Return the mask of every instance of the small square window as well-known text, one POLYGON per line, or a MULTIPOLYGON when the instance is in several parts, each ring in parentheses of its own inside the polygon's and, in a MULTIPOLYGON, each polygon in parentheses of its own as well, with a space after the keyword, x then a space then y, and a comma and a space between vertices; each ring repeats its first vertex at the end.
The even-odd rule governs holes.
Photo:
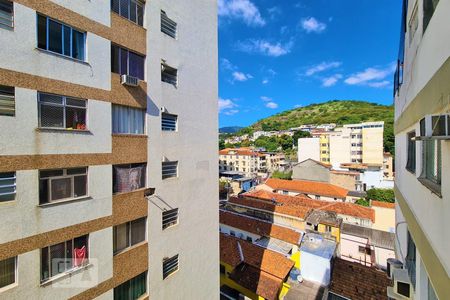
MULTIPOLYGON (((6 86, 0 85, 0 116, 15 116, 15 88, 13 87, 6 86)), ((1 16, 0 19, 1 21, 1 16)))
POLYGON ((14 24, 14 6, 12 1, 4 0, 0 0, 0 29, 2 27, 1 26, 10 27, 12 28, 14 24))
POLYGON ((167 228, 175 225, 178 224, 178 208, 175 208, 170 210, 164 211, 162 213, 162 228, 163 230, 167 228))
POLYGON ((163 279, 165 279, 169 276, 177 271, 179 267, 179 255, 176 255, 170 258, 165 258, 163 261, 163 279))
POLYGON ((16 283, 16 274, 17 266, 16 268, 17 261, 17 257, 12 257, 4 260, 0 260, 0 289, 13 284, 16 283))

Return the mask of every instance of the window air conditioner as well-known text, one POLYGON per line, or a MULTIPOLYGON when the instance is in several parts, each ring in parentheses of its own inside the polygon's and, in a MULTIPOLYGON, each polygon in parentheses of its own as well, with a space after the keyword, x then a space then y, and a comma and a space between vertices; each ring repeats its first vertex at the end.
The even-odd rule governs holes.
POLYGON ((439 114, 437 115, 427 115, 420 120, 420 136, 415 137, 415 140, 434 139, 450 139, 450 114, 439 114))
POLYGON ((135 77, 127 75, 123 74, 125 75, 121 75, 121 84, 129 86, 138 86, 139 82, 139 79, 135 77))
POLYGON ((405 269, 393 269, 393 275, 394 287, 387 287, 387 296, 392 299, 406 300, 413 299, 414 291, 413 287, 409 278, 408 271, 405 269))
POLYGON ((388 258, 387 261, 387 274, 390 279, 392 279, 393 271, 396 269, 402 269, 403 267, 403 263, 400 261, 394 258, 388 258))

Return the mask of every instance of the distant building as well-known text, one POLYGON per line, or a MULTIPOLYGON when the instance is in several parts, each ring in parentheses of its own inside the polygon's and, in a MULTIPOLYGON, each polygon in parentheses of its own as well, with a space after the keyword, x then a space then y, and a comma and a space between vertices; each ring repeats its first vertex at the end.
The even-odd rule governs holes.
POLYGON ((228 148, 219 151, 219 171, 237 171, 245 173, 248 176, 258 173, 263 173, 267 172, 267 164, 266 155, 255 151, 249 148, 228 148))

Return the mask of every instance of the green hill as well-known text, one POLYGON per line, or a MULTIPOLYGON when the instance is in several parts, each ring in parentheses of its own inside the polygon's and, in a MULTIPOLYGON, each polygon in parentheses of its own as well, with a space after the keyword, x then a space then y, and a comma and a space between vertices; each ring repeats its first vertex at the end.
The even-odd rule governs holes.
POLYGON ((362 101, 342 100, 334 100, 328 102, 317 104, 311 104, 307 106, 285 111, 261 120, 248 127, 241 130, 238 134, 250 133, 254 131, 261 130, 269 131, 272 130, 284 130, 306 124, 317 124, 334 123, 341 125, 372 121, 385 121, 384 142, 385 150, 394 154, 394 135, 393 131, 394 115, 394 109, 393 105, 389 106, 362 101))

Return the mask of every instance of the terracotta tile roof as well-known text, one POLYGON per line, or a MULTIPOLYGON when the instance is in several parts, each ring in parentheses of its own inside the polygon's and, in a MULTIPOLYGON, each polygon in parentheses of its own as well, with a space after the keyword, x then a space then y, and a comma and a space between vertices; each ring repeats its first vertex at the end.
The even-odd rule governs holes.
POLYGON ((252 233, 262 236, 272 237, 292 244, 298 245, 300 241, 301 235, 300 233, 288 228, 283 227, 267 222, 258 220, 247 216, 229 212, 225 211, 220 211, 220 223, 226 225, 252 233))
POLYGON ((384 208, 388 208, 395 209, 395 203, 384 202, 380 201, 372 200, 371 202, 372 206, 380 207, 384 208))
POLYGON ((284 279, 289 273, 294 264, 294 262, 281 254, 256 245, 244 240, 221 233, 220 236, 220 260, 234 268, 242 263, 239 252, 238 243, 240 244, 245 263, 261 270, 271 275, 284 280, 284 279))
MULTIPOLYGON (((272 204, 275 208, 275 211, 280 213, 299 217, 300 214, 303 216, 299 218, 305 219, 310 210, 315 209, 334 212, 338 214, 351 216, 360 218, 369 219, 373 222, 375 222, 375 212, 372 208, 366 207, 351 203, 345 202, 335 202, 316 200, 300 196, 293 196, 283 195, 262 190, 254 190, 242 195, 249 198, 263 199, 269 202, 274 199, 275 201, 284 204, 280 206, 272 204), (295 214, 291 214, 292 210, 295 214)), ((247 206, 253 206, 248 202, 252 202, 247 200, 247 206)))
POLYGON ((332 269, 331 282, 329 289, 333 293, 352 299, 371 300, 388 299, 387 294, 387 286, 391 285, 389 280, 385 272, 381 271, 355 263, 336 258, 332 269))
POLYGON ((300 193, 311 194, 330 197, 333 198, 346 198, 349 190, 328 183, 311 181, 301 180, 284 180, 280 179, 270 178, 264 183, 267 185, 276 190, 285 190, 292 191, 300 193))
POLYGON ((232 155, 251 156, 257 156, 261 157, 265 156, 264 154, 254 151, 249 148, 227 148, 219 151, 219 155, 232 155), (231 154, 228 152, 232 151, 236 153, 231 154))

